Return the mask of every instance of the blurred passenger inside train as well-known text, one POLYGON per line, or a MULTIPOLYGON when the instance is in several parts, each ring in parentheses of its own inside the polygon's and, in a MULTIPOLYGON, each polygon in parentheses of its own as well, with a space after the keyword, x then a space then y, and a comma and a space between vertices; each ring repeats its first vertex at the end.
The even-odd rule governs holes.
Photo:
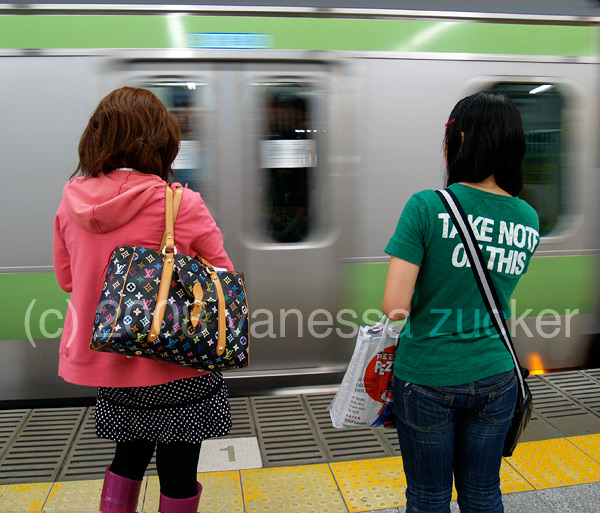
MULTIPOLYGON (((403 209, 396 229, 385 250, 390 256, 383 306, 384 313, 394 320, 406 318, 406 324, 400 336, 394 367, 394 395, 397 428, 407 483, 407 513, 449 513, 454 478, 460 511, 464 513, 499 513, 503 511, 499 476, 504 442, 513 414, 517 393, 517 381, 512 358, 491 321, 460 238, 440 197, 432 189, 413 194, 403 209)), ((526 272, 539 240, 539 219, 533 208, 517 197, 522 187, 525 141, 520 113, 512 101, 496 92, 480 92, 458 102, 450 114, 443 143, 447 172, 447 186, 455 195, 469 219, 492 278, 505 318, 510 316, 509 299, 521 276, 526 272)))
POLYGON ((273 95, 269 107, 269 139, 281 142, 276 154, 272 154, 272 161, 281 167, 268 167, 267 218, 267 231, 275 241, 282 243, 302 242, 309 232, 309 167, 301 162, 302 146, 294 145, 294 141, 307 139, 308 111, 307 101, 296 94, 281 91, 273 95))
MULTIPOLYGON (((170 363, 91 350, 90 345, 96 312, 108 263, 114 248, 123 245, 159 248, 165 225, 165 191, 172 174, 172 164, 177 154, 181 137, 178 122, 154 94, 146 90, 125 87, 114 91, 104 98, 92 115, 79 143, 79 167, 63 189, 63 198, 54 220, 54 265, 58 283, 71 297, 60 347, 59 373, 66 381, 80 385, 98 387, 95 417, 97 435, 117 442, 114 459, 106 471, 100 507, 103 513, 127 513, 135 511, 144 473, 156 449, 156 465, 160 482, 160 512, 196 513, 202 488, 197 481, 197 468, 201 444, 205 438, 226 435, 232 426, 227 392, 221 372, 203 372, 170 363)), ((222 235, 198 193, 185 187, 175 225, 176 246, 180 252, 193 256, 201 254, 215 265, 232 270, 233 266, 224 248, 222 235)))

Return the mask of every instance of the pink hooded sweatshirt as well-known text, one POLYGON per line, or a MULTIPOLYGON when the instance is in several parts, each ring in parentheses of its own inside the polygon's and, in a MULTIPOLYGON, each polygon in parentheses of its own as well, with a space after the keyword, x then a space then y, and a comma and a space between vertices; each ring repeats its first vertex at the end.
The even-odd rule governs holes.
MULTIPOLYGON (((54 220, 54 266, 57 280, 62 289, 71 293, 70 303, 66 318, 60 346, 59 375, 69 382, 81 385, 111 387, 128 387, 156 385, 179 379, 196 376, 202 373, 179 365, 140 358, 128 358, 122 355, 93 351, 89 348, 95 315, 110 256, 117 245, 129 245, 158 249, 165 227, 165 183, 159 176, 124 170, 117 170, 92 178, 78 177, 70 180, 64 188, 62 200, 54 220)), ((175 244, 179 252, 192 256, 200 254, 216 266, 234 270, 224 249, 222 235, 199 194, 185 188, 175 226, 175 244)))

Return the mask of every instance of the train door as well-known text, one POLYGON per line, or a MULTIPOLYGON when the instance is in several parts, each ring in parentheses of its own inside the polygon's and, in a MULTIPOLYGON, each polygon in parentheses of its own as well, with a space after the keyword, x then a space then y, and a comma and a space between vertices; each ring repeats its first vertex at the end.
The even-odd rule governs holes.
POLYGON ((124 69, 127 83, 152 90, 179 119, 182 130, 181 148, 174 165, 178 180, 201 193, 224 235, 226 248, 236 268, 244 272, 251 311, 251 368, 240 372, 245 376, 288 376, 287 385, 334 382, 348 362, 348 342, 340 339, 337 318, 341 302, 340 238, 348 219, 349 202, 340 197, 346 190, 332 153, 340 151, 344 130, 334 133, 330 128, 341 124, 335 121, 337 109, 332 92, 335 76, 329 64, 309 62, 172 62, 129 62, 124 69))
POLYGON ((307 64, 294 70, 278 69, 266 70, 248 65, 244 74, 245 94, 243 98, 246 121, 243 149, 244 161, 239 166, 244 180, 249 209, 237 225, 255 306, 255 354, 258 365, 269 362, 268 366, 295 368, 303 375, 321 373, 324 369, 344 365, 345 358, 336 347, 335 318, 339 308, 341 272, 339 254, 339 228, 336 224, 334 208, 341 204, 335 193, 330 166, 332 113, 329 71, 322 66, 307 64))

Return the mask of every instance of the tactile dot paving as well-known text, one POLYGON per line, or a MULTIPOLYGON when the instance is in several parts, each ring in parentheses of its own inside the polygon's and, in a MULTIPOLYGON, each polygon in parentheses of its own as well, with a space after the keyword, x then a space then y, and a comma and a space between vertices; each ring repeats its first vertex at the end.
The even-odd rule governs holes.
POLYGON ((242 470, 241 475, 246 513, 296 512, 307 513, 347 513, 344 502, 328 465, 324 464, 304 466, 242 470))
POLYGON ((44 513, 49 512, 62 511, 66 512, 83 511, 93 511, 99 507, 103 483, 103 480, 89 480, 87 481, 80 481, 58 482, 53 485, 47 500, 43 508, 44 513))
POLYGON ((503 459, 500 472, 501 488, 502 493, 509 493, 534 490, 534 487, 524 478, 509 464, 503 459))
POLYGON ((202 499, 201 497, 199 513, 244 513, 240 477, 238 471, 229 471, 227 472, 201 473, 197 476, 203 486, 202 499))
POLYGON ((586 454, 591 457, 597 462, 600 463, 600 434, 595 434, 593 435, 586 435, 573 437, 569 437, 568 440, 580 449, 586 454))
POLYGON ((385 508, 400 507, 406 504, 405 496, 406 480, 402 464, 402 458, 398 457, 366 460, 349 462, 331 463, 330 466, 346 502, 348 508, 351 513, 385 508))
MULTIPOLYGON (((240 479, 238 470, 222 472, 202 473, 198 474, 198 481, 200 481, 203 487, 199 508, 199 513, 244 513, 240 479)), ((142 488, 145 492, 143 499, 140 500, 140 511, 147 513, 158 511, 160 496, 160 486, 158 477, 153 476, 146 478, 147 482, 142 488)))
POLYGON ((554 439, 537 442, 528 442, 519 444, 512 457, 507 459, 508 463, 522 476, 537 489, 549 488, 584 483, 600 481, 600 464, 585 454, 578 448, 566 439, 554 439))
POLYGON ((52 486, 51 482, 35 484, 5 485, 0 485, 0 513, 12 513, 24 511, 31 512, 40 512, 52 486))

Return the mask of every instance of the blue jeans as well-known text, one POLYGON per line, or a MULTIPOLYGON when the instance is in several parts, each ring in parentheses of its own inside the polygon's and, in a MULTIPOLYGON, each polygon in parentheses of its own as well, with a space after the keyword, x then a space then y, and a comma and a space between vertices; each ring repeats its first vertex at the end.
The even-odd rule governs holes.
POLYGON ((461 513, 500 513, 504 512, 501 496, 499 475, 504 441, 512 417, 517 394, 516 372, 510 371, 460 386, 428 387, 409 383, 397 378, 394 379, 394 396, 397 428, 407 483, 407 513, 449 513, 453 480, 453 474, 461 513))

